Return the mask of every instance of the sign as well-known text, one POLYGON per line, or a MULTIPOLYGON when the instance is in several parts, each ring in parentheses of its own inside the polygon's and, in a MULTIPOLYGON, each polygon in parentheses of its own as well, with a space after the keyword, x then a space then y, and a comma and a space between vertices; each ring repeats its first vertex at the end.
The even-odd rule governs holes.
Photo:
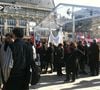
POLYGON ((2 6, 0 6, 0 10, 1 10, 5 7, 2 6))

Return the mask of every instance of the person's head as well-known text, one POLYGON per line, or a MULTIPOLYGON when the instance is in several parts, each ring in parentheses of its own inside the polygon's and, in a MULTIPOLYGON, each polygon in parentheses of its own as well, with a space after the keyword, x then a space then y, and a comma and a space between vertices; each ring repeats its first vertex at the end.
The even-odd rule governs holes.
POLYGON ((9 33, 8 32, 5 36, 5 43, 9 43, 12 42, 12 35, 9 33))
POLYGON ((13 37, 14 39, 19 38, 23 38, 24 34, 24 30, 21 28, 17 27, 13 29, 12 34, 13 32, 13 37))
POLYGON ((70 47, 74 49, 75 47, 76 49, 75 43, 71 42, 70 47))
POLYGON ((87 43, 88 42, 84 41, 84 45, 87 45, 87 43))
POLYGON ((50 41, 49 46, 53 46, 53 45, 50 41))
POLYGON ((63 47, 63 44, 60 43, 58 46, 59 47, 63 47))
POLYGON ((78 45, 82 45, 82 41, 80 41, 79 40, 78 45))
POLYGON ((96 43, 96 39, 93 39, 93 43, 96 43))

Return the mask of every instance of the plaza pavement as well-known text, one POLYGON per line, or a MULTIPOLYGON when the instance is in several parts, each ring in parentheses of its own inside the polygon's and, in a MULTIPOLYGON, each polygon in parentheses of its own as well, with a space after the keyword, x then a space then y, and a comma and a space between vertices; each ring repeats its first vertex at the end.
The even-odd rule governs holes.
POLYGON ((71 83, 64 83, 65 75, 61 76, 57 76, 56 73, 56 72, 55 72, 51 74, 41 74, 41 78, 39 83, 37 85, 33 86, 30 87, 30 90, 100 90, 100 74, 99 76, 95 76, 83 75, 78 76, 78 77, 75 82, 71 83))

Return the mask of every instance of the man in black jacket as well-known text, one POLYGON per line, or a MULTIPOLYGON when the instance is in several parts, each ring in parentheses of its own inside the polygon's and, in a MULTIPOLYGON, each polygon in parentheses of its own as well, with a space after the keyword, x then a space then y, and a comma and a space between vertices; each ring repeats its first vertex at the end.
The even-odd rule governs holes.
POLYGON ((62 67, 64 55, 64 49, 62 44, 59 44, 57 50, 57 75, 59 76, 63 75, 62 72, 62 67))
POLYGON ((93 40, 93 42, 90 47, 89 50, 89 61, 90 71, 90 75, 92 76, 94 76, 97 75, 95 76, 99 75, 99 47, 97 43, 96 44, 96 40, 93 40))
POLYGON ((54 56, 54 48, 52 43, 49 43, 50 46, 48 47, 47 52, 47 59, 46 57, 47 60, 46 71, 46 73, 50 64, 51 71, 50 72, 51 74, 53 72, 53 68, 54 56))
POLYGON ((14 40, 12 52, 13 54, 13 58, 14 62, 13 63, 13 67, 11 71, 10 76, 8 80, 5 85, 4 84, 3 90, 29 90, 30 73, 30 64, 32 63, 33 59, 32 49, 31 45, 29 46, 22 40, 24 32, 22 28, 14 28, 13 32, 13 36, 14 40))

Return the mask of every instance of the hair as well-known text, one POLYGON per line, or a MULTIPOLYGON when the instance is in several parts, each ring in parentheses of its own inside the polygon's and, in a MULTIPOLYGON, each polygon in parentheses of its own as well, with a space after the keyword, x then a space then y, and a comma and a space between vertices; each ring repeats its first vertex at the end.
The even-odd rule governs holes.
POLYGON ((53 45, 50 41, 49 45, 52 46, 53 45))
POLYGON ((24 35, 24 30, 21 28, 18 27, 14 28, 12 32, 13 32, 13 35, 14 33, 17 38, 22 38, 24 35))
POLYGON ((8 36, 12 38, 12 35, 9 33, 8 32, 5 36, 5 37, 9 37, 8 36))
POLYGON ((96 39, 93 39, 93 43, 96 43, 96 39))
POLYGON ((61 42, 58 46, 59 47, 63 46, 61 42))

